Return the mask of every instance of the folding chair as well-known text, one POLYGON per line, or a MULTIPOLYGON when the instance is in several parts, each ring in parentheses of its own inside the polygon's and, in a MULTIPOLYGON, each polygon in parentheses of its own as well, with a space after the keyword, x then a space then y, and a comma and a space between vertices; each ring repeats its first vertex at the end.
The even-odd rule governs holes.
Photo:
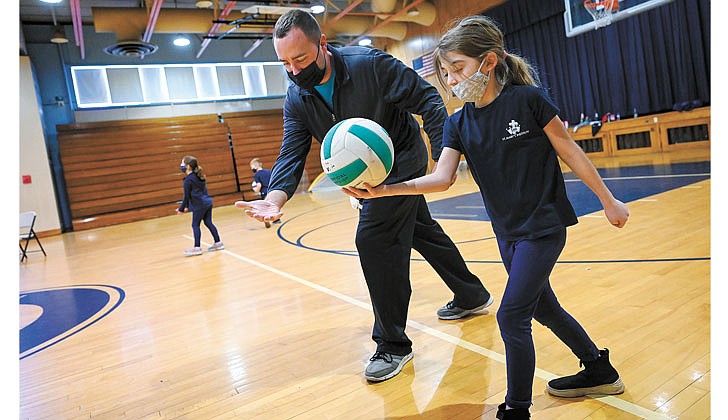
POLYGON ((36 218, 36 212, 32 211, 20 213, 20 235, 19 233, 21 255, 20 262, 23 262, 27 257, 27 253, 32 251, 28 251, 28 246, 32 238, 35 239, 38 245, 45 256, 47 256, 34 230, 34 225, 36 218))

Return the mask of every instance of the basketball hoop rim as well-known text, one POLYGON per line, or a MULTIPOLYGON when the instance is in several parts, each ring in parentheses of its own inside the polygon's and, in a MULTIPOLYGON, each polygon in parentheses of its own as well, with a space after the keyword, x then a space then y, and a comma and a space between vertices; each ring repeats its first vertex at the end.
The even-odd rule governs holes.
POLYGON ((587 8, 591 8, 594 9, 602 5, 606 8, 610 8, 608 9, 613 12, 617 10, 619 6, 618 7, 619 0, 600 0, 602 1, 585 0, 583 5, 587 8))

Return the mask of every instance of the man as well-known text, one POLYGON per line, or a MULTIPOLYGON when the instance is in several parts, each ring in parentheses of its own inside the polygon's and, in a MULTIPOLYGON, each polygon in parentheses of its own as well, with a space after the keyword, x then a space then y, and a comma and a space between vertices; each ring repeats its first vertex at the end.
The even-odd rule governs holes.
MULTIPOLYGON (((379 50, 360 47, 334 48, 328 45, 315 18, 306 11, 292 10, 281 16, 274 29, 274 47, 291 80, 284 106, 284 134, 279 156, 274 164, 267 197, 262 201, 236 202, 236 206, 247 209, 246 214, 260 221, 269 222, 282 217, 281 209, 294 193, 302 174, 313 136, 320 142, 331 127, 341 120, 356 117, 368 118, 380 124, 391 135, 395 152, 394 166, 385 183, 394 183, 426 174, 428 163, 427 149, 420 134, 420 127, 411 113, 422 115, 425 129, 432 143, 433 157, 439 157, 443 123, 447 115, 437 90, 414 71, 393 57, 379 50)), ((393 378, 412 357, 412 343, 405 333, 410 294, 409 263, 412 248, 416 249, 438 273, 454 294, 453 300, 438 310, 440 319, 459 319, 487 307, 494 301, 478 278, 470 272, 456 246, 432 217, 422 194, 360 201, 359 221, 355 240, 374 311, 375 319, 372 337, 378 346, 364 372, 367 380, 377 382, 393 378)))

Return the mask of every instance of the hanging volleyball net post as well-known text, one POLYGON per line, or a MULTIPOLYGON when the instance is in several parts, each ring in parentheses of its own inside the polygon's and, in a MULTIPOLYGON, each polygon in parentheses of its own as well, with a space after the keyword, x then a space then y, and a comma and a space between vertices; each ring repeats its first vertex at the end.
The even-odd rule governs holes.
POLYGON ((619 9, 619 0, 604 0, 600 1, 596 0, 584 0, 584 6, 591 16, 593 17, 596 29, 606 26, 612 23, 612 19, 614 15, 619 9))

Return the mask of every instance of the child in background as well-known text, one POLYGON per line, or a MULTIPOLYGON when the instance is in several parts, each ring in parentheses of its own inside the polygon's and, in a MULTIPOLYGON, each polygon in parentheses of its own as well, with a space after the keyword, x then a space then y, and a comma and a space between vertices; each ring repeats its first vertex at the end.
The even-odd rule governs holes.
POLYGON ((192 213, 192 225, 194 240, 194 247, 183 252, 187 256, 202 255, 202 250, 200 246, 201 238, 201 231, 200 226, 202 221, 213 236, 214 244, 208 248, 208 251, 215 251, 224 249, 224 246, 220 239, 217 228, 212 222, 212 216, 213 200, 209 195, 206 186, 206 178, 203 172, 203 168, 199 165, 197 159, 192 156, 186 156, 181 160, 180 168, 186 175, 183 181, 184 196, 182 202, 177 210, 177 214, 183 214, 188 208, 192 213))
POLYGON ((255 158, 250 161, 250 166, 251 170, 254 174, 254 179, 252 185, 253 190, 260 195, 260 199, 265 199, 268 191, 268 186, 270 181, 271 171, 263 168, 262 162, 259 158, 255 158))
MULTIPOLYGON (((261 200, 264 200, 267 194, 270 181, 271 174, 270 170, 264 169, 262 162, 259 158, 255 158, 250 161, 250 166, 251 170, 254 174, 254 180, 252 184, 253 191, 259 194, 261 200)), ((267 229, 271 227, 271 223, 266 221, 264 223, 267 229)), ((280 218, 272 223, 281 223, 280 218)))

